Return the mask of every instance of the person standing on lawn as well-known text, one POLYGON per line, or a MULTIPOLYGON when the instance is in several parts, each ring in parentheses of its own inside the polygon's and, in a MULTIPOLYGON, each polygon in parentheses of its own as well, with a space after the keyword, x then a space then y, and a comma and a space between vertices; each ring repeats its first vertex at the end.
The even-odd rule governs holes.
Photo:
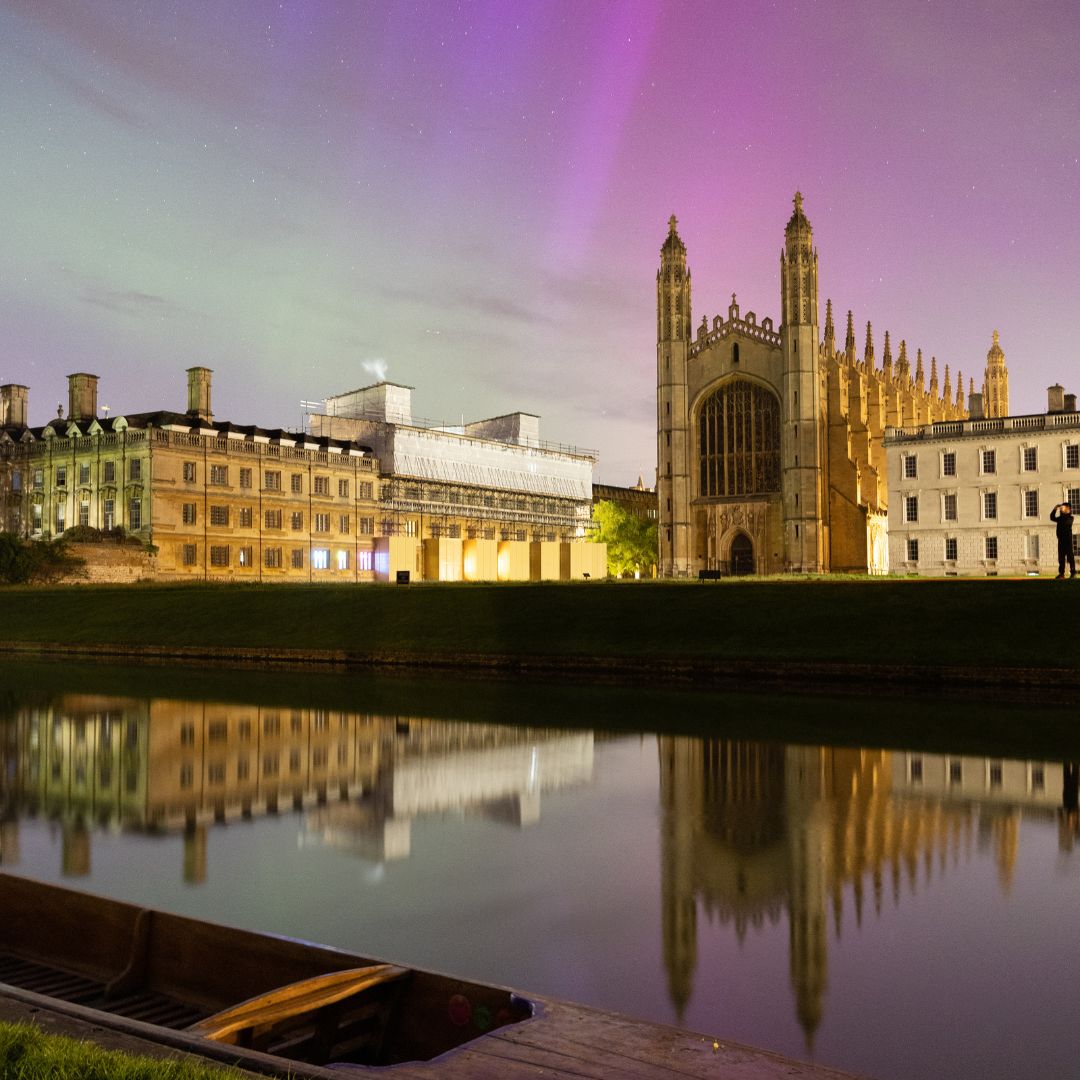
POLYGON ((1067 502, 1056 505, 1050 515, 1050 520, 1055 521, 1058 547, 1058 572, 1057 579, 1063 579, 1065 575, 1065 565, 1067 560, 1070 568, 1070 578, 1076 579, 1075 557, 1073 549, 1073 517, 1070 504, 1067 502))

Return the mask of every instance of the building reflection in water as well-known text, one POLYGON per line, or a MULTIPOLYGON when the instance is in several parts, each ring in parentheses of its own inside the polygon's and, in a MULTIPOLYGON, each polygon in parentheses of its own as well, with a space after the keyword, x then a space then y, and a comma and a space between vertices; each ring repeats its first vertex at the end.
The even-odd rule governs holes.
POLYGON ((184 833, 183 879, 195 885, 207 880, 207 830, 211 825, 293 810, 303 811, 307 840, 338 846, 378 861, 408 857, 411 821, 421 816, 451 811, 472 812, 519 827, 539 820, 541 793, 591 780, 593 765, 593 734, 373 715, 313 708, 297 709, 161 699, 147 700, 65 695, 49 707, 18 710, 13 722, 0 726, 3 786, 0 796, 0 864, 15 865, 19 858, 19 815, 44 816, 61 830, 62 873, 76 877, 90 874, 92 828, 184 833))
POLYGON ((1063 764, 661 736, 659 742, 662 830, 661 881, 664 955, 670 996, 680 1018, 692 995, 697 955, 697 914, 733 927, 740 942, 753 929, 788 918, 790 977, 797 1017, 810 1049, 822 1017, 827 986, 829 925, 838 939, 843 929, 846 892, 851 894, 855 922, 880 914, 886 891, 894 903, 978 850, 992 850, 1003 890, 1011 888, 1022 816, 1060 822, 1061 850, 1072 850, 1077 815, 1068 811, 1068 775, 1063 764))

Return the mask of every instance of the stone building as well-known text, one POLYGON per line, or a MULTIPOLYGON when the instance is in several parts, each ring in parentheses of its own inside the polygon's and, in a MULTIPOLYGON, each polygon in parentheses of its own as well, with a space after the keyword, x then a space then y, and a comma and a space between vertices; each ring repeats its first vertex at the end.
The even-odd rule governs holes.
POLYGON ((353 442, 215 420, 211 408, 211 371, 200 367, 188 370, 188 410, 182 413, 163 410, 112 416, 97 415, 97 376, 83 373, 69 376, 69 411, 39 428, 27 426, 27 388, 13 385, 0 386, 0 528, 34 538, 58 536, 75 526, 128 533, 156 549, 154 576, 163 579, 302 580, 371 580, 374 576, 374 538, 380 491, 377 463, 369 448, 353 442))
MULTIPOLYGON (((741 310, 734 293, 726 315, 703 316, 695 331, 691 307, 691 277, 685 246, 671 217, 657 276, 657 414, 661 576, 692 576, 703 570, 743 573, 850 571, 880 573, 888 571, 888 486, 884 428, 964 419, 963 378, 958 372, 955 387, 947 365, 940 377, 936 357, 926 366, 920 349, 913 363, 903 340, 894 361, 890 334, 886 332, 879 364, 869 322, 861 355, 857 350, 853 316, 848 312, 844 342, 837 346, 831 301, 826 306, 824 327, 819 329, 818 255, 800 194, 796 194, 780 257, 781 323, 741 310)), ((1007 410, 1007 373, 997 340, 988 361, 984 398, 1007 410)))
MULTIPOLYGON (((584 541, 590 526, 592 471, 596 454, 539 442, 537 417, 519 413, 466 425, 459 431, 412 421, 410 389, 385 383, 328 400, 326 413, 311 417, 311 433, 222 422, 212 415, 210 369, 197 367, 188 370, 188 409, 184 413, 165 411, 98 416, 96 375, 69 375, 69 410, 40 428, 27 425, 28 389, 15 383, 0 387, 0 529, 35 538, 59 536, 75 526, 128 534, 154 549, 153 568, 142 576, 169 579, 352 581, 397 580, 576 580, 605 577, 606 547, 584 541)), ((88 548, 92 565, 107 550, 88 548)))
MULTIPOLYGON (((890 481, 889 524, 890 561, 894 571, 919 576, 986 576, 1057 573, 1056 531, 1048 513, 1063 500, 1080 507, 1080 414, 1076 413, 1075 397, 1056 385, 1048 390, 1048 411, 1043 414, 1016 416, 985 416, 927 424, 890 427, 885 439, 890 481)), ((974 414, 980 412, 979 395, 973 395, 974 414)), ((1080 536, 1074 536, 1074 547, 1080 544, 1080 536)))

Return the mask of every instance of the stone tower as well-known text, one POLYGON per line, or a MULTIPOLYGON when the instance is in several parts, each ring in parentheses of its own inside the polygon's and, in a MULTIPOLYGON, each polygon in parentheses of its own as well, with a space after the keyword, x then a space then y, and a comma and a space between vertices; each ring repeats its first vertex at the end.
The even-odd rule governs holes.
POLYGON ((785 547, 789 567, 794 571, 821 572, 827 569, 826 504, 825 500, 827 456, 821 443, 828 424, 825 416, 818 343, 818 268, 812 228, 804 212, 801 193, 794 195, 794 211, 785 229, 785 247, 781 254, 783 380, 782 417, 782 489, 785 547))
POLYGON ((687 576, 690 569, 690 487, 688 470, 690 458, 690 436, 686 370, 691 328, 691 281, 686 259, 686 248, 678 234, 676 217, 669 219, 669 231, 661 249, 661 262, 657 277, 657 399, 658 462, 657 487, 659 511, 660 576, 687 576))
POLYGON ((984 376, 983 399, 984 415, 989 418, 1003 417, 1009 415, 1008 375, 1004 353, 1000 346, 998 330, 994 330, 992 344, 987 356, 987 362, 984 376))

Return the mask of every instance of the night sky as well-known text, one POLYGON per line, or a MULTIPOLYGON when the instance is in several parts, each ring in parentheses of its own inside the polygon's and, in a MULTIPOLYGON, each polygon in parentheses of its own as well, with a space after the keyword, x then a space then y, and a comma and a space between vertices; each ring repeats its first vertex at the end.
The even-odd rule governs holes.
POLYGON ((1069 336, 1080 299, 1080 4, 992 2, 619 3, 607 0, 380 3, 81 0, 0 0, 0 380, 30 384, 31 423, 44 423, 66 397, 66 374, 82 370, 102 376, 99 402, 117 412, 186 407, 184 368, 200 363, 214 368, 214 412, 235 422, 297 426, 301 401, 365 385, 382 376, 414 386, 414 414, 454 422, 520 409, 540 414, 543 437, 600 449, 600 481, 651 482, 655 463, 655 274, 669 214, 677 214, 694 279, 694 321, 725 311, 734 290, 743 308, 779 321, 778 259, 794 190, 801 189, 819 250, 821 301, 855 313, 859 351, 871 319, 879 357, 885 329, 909 346, 980 379, 993 328, 1002 332, 1014 413, 1044 410, 1048 383, 1080 391, 1079 348, 1069 336))

